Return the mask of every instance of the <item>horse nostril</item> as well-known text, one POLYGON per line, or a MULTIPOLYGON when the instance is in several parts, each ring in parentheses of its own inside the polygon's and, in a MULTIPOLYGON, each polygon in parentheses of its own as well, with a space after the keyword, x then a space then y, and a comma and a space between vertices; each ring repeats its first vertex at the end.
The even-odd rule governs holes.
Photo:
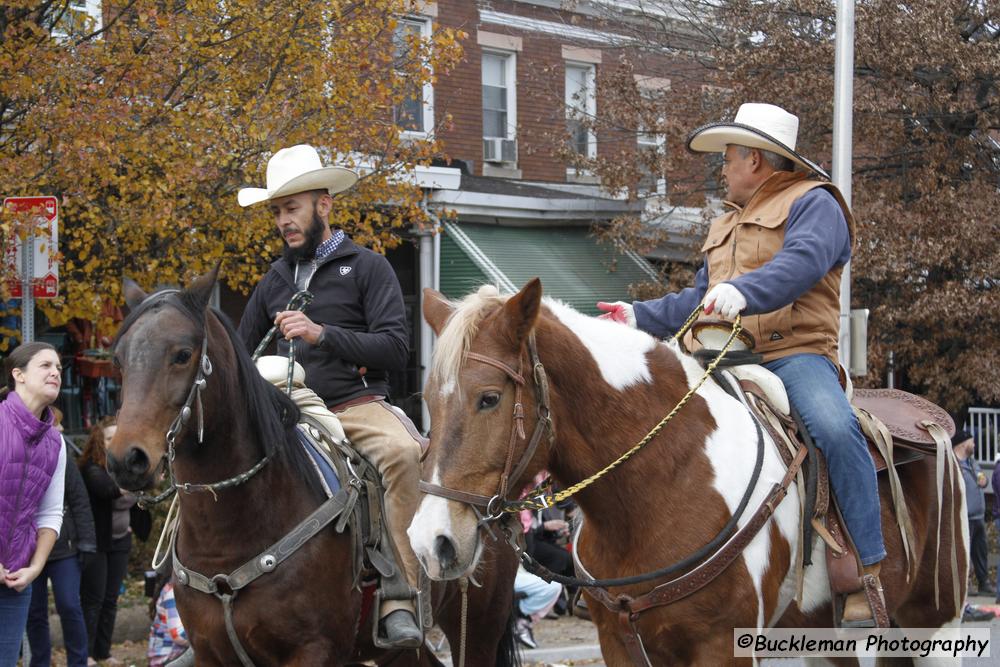
POLYGON ((146 473, 149 467, 149 459, 146 453, 142 450, 136 447, 132 447, 126 454, 124 461, 126 470, 130 473, 136 475, 140 475, 146 473))
POLYGON ((443 535, 439 535, 435 540, 434 551, 442 569, 446 570, 451 568, 456 563, 456 551, 455 546, 451 539, 443 535))

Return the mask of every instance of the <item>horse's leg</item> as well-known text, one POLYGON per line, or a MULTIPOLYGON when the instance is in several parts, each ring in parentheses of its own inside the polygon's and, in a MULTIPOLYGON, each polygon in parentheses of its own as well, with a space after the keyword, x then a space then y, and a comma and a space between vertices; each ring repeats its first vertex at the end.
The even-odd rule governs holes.
POLYGON ((913 658, 907 657, 876 657, 875 662, 876 667, 914 667, 914 662, 913 658))
POLYGON ((291 658, 282 664, 294 667, 308 667, 316 665, 331 665, 336 664, 331 659, 332 652, 330 643, 327 639, 322 639, 300 646, 291 658))
POLYGON ((803 657, 802 660, 808 667, 856 667, 860 664, 858 659, 854 657, 841 657, 837 658, 819 657, 803 657))
MULTIPOLYGON (((504 544, 488 542, 476 574, 480 587, 469 584, 468 593, 464 644, 466 665, 473 667, 509 667, 518 664, 513 622, 513 583, 517 568, 517 555, 504 544)), ((457 582, 449 582, 442 602, 435 611, 436 620, 448 639, 454 665, 458 665, 462 643, 462 598, 457 582)))

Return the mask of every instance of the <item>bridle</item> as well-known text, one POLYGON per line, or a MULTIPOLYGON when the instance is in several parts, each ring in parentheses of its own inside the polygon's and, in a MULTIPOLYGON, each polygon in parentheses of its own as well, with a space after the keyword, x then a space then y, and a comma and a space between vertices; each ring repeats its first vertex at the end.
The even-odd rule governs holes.
POLYGON ((480 527, 488 528, 489 524, 500 520, 506 515, 519 510, 518 503, 507 498, 511 482, 516 483, 532 460, 542 439, 546 434, 550 448, 556 436, 550 410, 548 381, 544 367, 539 358, 534 331, 528 336, 527 349, 534 380, 536 404, 536 418, 533 432, 518 460, 513 462, 519 442, 526 439, 524 424, 525 414, 522 399, 526 383, 523 373, 523 354, 517 370, 495 358, 473 352, 466 353, 466 358, 504 371, 515 387, 513 419, 504 468, 500 476, 496 493, 490 496, 454 489, 421 480, 418 488, 425 493, 464 503, 472 507, 479 518, 480 527))
MULTIPOLYGON (((248 470, 218 482, 198 484, 192 483, 178 482, 174 470, 173 464, 176 454, 176 441, 178 436, 187 426, 195 411, 197 412, 197 440, 199 447, 204 441, 204 409, 202 401, 202 392, 206 389, 208 378, 213 372, 213 366, 208 355, 208 335, 206 322, 197 369, 184 403, 171 423, 165 435, 167 450, 159 465, 165 465, 168 482, 168 488, 159 494, 152 496, 143 493, 139 493, 139 501, 143 507, 149 507, 170 497, 179 490, 189 493, 198 492, 208 492, 215 496, 217 491, 238 486, 246 482, 259 472, 272 458, 268 453, 248 470)), ((166 290, 149 296, 136 309, 137 313, 149 308, 160 301, 164 301, 172 295, 179 293, 179 290, 166 290)))
MULTIPOLYGON (((592 596, 618 617, 623 641, 633 665, 647 667, 651 664, 642 642, 637 623, 642 613, 656 607, 673 603, 698 591, 716 578, 741 554, 767 522, 784 497, 807 453, 805 446, 799 448, 781 481, 774 484, 754 513, 739 527, 739 522, 757 485, 764 459, 764 432, 758 420, 753 418, 757 436, 757 455, 751 478, 737 507, 726 524, 713 539, 682 560, 657 570, 628 577, 609 579, 594 579, 584 571, 585 578, 569 577, 553 573, 532 558, 524 548, 522 531, 507 524, 501 524, 507 540, 527 570, 543 579, 587 588, 592 596), (662 583, 639 597, 610 593, 609 588, 654 581, 687 569, 686 573, 662 583)), ((551 440, 555 436, 548 401, 548 385, 544 370, 539 360, 533 332, 529 338, 528 349, 534 372, 539 416, 531 441, 511 472, 514 449, 518 439, 524 439, 522 393, 525 382, 522 374, 501 361, 469 351, 465 357, 504 370, 515 385, 514 422, 508 448, 506 463, 497 494, 490 498, 421 481, 420 489, 424 492, 471 505, 479 517, 479 528, 493 534, 490 524, 523 509, 542 509, 573 495, 613 470, 652 440, 695 394, 724 358, 742 329, 738 315, 728 339, 715 358, 707 364, 703 375, 669 413, 635 445, 602 470, 558 493, 549 493, 545 482, 528 491, 523 499, 511 502, 506 496, 510 480, 518 480, 533 456, 543 433, 548 432, 551 440), (478 512, 484 506, 485 514, 478 512)), ((674 338, 679 339, 694 321, 701 309, 700 304, 674 338)))

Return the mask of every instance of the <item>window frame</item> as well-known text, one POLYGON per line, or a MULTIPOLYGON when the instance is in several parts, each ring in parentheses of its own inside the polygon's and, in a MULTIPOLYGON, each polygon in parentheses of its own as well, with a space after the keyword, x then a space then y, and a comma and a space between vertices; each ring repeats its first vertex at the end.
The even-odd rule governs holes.
MULTIPOLYGON (((591 63, 568 60, 563 63, 565 68, 564 79, 564 102, 566 111, 565 116, 568 131, 568 122, 573 119, 574 113, 581 112, 591 120, 596 118, 597 111, 596 86, 596 64, 591 63), (579 101, 575 99, 575 92, 571 96, 569 86, 571 69, 584 71, 584 77, 585 93, 582 110, 578 105, 579 101)), ((597 137, 592 127, 587 127, 587 152, 583 157, 587 159, 595 159, 597 155, 597 137)), ((574 173, 577 171, 570 166, 568 173, 574 173)), ((574 152, 578 152, 574 144, 574 152)))
MULTIPOLYGON (((434 86, 429 80, 422 84, 421 97, 421 106, 422 110, 421 121, 422 129, 400 129, 400 135, 405 139, 427 139, 432 137, 434 132, 434 86)), ((406 15, 396 19, 397 23, 396 30, 398 31, 402 25, 417 25, 420 29, 420 39, 427 40, 431 38, 433 30, 433 22, 431 17, 417 15, 406 15)), ((398 125, 397 107, 393 107, 393 122, 398 125)))
MULTIPOLYGON (((507 108, 506 137, 487 136, 484 122, 481 130, 481 139, 508 139, 517 142, 517 97, 516 60, 517 52, 491 48, 483 48, 480 65, 480 91, 486 85, 483 81, 483 73, 482 58, 488 56, 502 58, 504 62, 504 70, 507 108)), ((481 102, 480 107, 482 112, 486 112, 481 102)))

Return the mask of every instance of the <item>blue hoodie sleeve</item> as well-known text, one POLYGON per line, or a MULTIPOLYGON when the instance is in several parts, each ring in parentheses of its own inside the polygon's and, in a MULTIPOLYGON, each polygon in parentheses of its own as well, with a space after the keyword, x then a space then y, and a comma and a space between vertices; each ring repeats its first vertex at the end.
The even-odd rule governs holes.
POLYGON ((702 301, 708 285, 707 268, 704 263, 695 276, 695 285, 675 293, 668 294, 658 299, 634 302, 633 307, 637 328, 660 338, 671 336, 677 332, 694 310, 702 301))
POLYGON ((749 315, 771 312, 792 303, 814 286, 831 270, 848 262, 851 255, 851 243, 846 219, 835 197, 824 188, 814 188, 794 202, 790 210, 782 248, 770 261, 755 270, 728 281, 742 293, 747 300, 747 307, 742 314, 749 315))

